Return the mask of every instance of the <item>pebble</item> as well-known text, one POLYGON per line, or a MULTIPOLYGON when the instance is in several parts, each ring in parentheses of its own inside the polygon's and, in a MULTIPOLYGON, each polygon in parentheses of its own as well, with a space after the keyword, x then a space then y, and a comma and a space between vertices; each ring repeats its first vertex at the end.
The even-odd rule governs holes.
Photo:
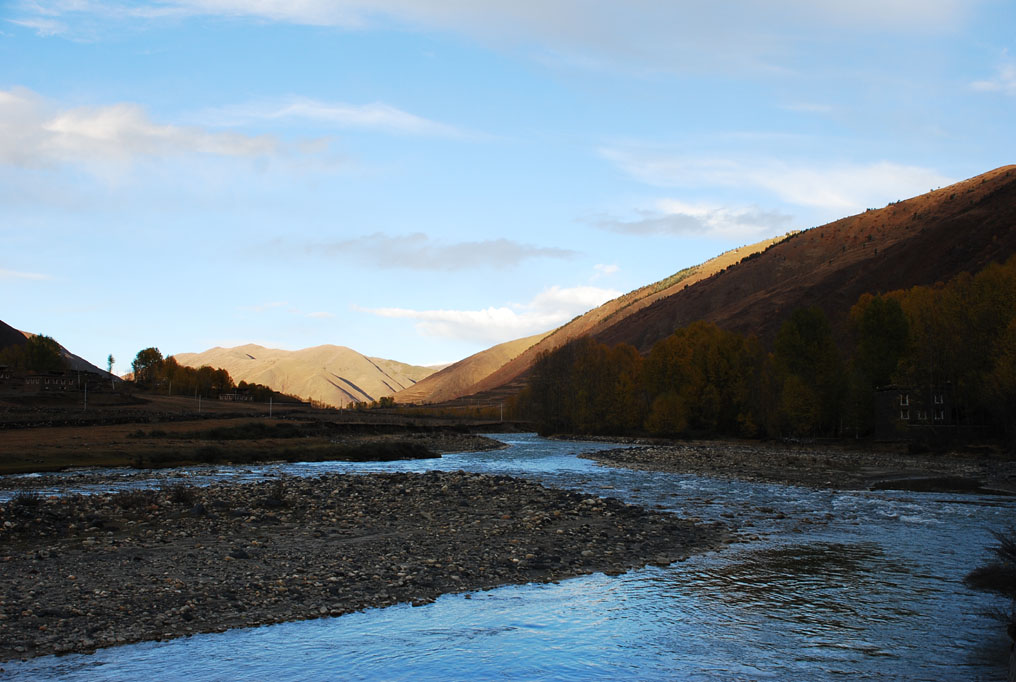
POLYGON ((545 487, 525 479, 460 472, 429 472, 280 478, 262 483, 222 483, 191 489, 186 497, 165 488, 142 500, 123 493, 41 498, 26 504, 13 501, 0 505, 0 551, 3 579, 0 583, 0 661, 57 653, 88 652, 102 647, 309 618, 333 617, 367 608, 406 602, 421 607, 445 593, 484 590, 503 585, 555 581, 592 572, 617 573, 718 547, 726 539, 726 530, 720 525, 697 523, 604 498, 545 487), (208 514, 192 513, 199 504, 208 514))

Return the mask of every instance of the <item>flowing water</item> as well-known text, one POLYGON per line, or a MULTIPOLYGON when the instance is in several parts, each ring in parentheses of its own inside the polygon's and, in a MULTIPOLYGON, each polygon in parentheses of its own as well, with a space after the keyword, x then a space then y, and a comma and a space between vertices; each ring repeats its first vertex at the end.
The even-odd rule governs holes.
POLYGON ((448 455, 439 460, 367 464, 323 463, 198 469, 187 472, 201 480, 262 478, 281 474, 308 475, 324 472, 464 470, 526 476, 554 486, 571 488, 727 524, 743 542, 664 568, 646 568, 613 578, 598 574, 547 585, 512 586, 479 593, 446 596, 424 607, 396 606, 343 616, 107 649, 91 654, 2 663, 1 679, 119 680, 154 679, 236 680, 568 680, 1004 680, 1009 643, 994 613, 999 600, 964 588, 962 576, 988 556, 992 530, 1003 530, 1016 520, 1016 501, 988 496, 891 492, 841 492, 602 467, 576 454, 608 445, 546 441, 532 435, 501 435, 509 450, 448 455))

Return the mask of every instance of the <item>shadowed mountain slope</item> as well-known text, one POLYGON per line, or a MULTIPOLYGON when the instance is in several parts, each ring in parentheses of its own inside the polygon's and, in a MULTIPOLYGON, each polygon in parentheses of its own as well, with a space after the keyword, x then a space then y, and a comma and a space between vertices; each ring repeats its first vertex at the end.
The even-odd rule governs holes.
POLYGON ((506 393, 515 391, 518 379, 526 373, 543 351, 551 351, 573 340, 586 335, 597 336, 612 325, 623 324, 625 320, 658 301, 666 299, 704 280, 754 254, 758 253, 787 238, 782 236, 728 251, 699 265, 685 269, 667 278, 618 297, 580 316, 555 330, 521 354, 472 386, 469 391, 458 396, 495 391, 495 398, 501 398, 505 392, 494 390, 507 385, 514 387, 506 393))
POLYGON ((338 407, 354 402, 373 401, 385 396, 390 396, 432 374, 434 370, 384 359, 368 357, 346 347, 326 345, 295 351, 272 349, 253 344, 230 348, 217 347, 200 353, 185 353, 174 355, 180 364, 192 367, 208 366, 225 369, 236 383, 243 381, 266 385, 276 391, 338 407))
POLYGON ((975 272, 994 261, 1003 261, 1016 251, 1016 166, 1006 166, 941 189, 788 236, 733 251, 660 282, 611 301, 553 332, 544 340, 477 383, 464 396, 495 402, 520 391, 527 373, 542 350, 552 350, 585 333, 607 344, 630 343, 643 353, 678 328, 703 319, 733 331, 756 335, 767 343, 796 308, 817 305, 825 311, 840 338, 845 338, 848 310, 864 292, 881 292, 945 281, 962 272, 975 272))
POLYGON ((25 334, 1 321, 0 322, 0 350, 25 343, 27 337, 25 334))
POLYGON ((422 404, 449 401, 466 394, 476 383, 519 355, 547 336, 549 332, 500 344, 489 349, 482 351, 446 367, 422 380, 413 386, 395 394, 396 401, 403 404, 412 403, 422 404))
MULTIPOLYGON (((37 335, 31 333, 18 330, 0 320, 0 350, 12 346, 22 345, 30 338, 37 335)), ((83 372, 93 372, 108 377, 113 377, 108 372, 90 363, 86 360, 72 353, 60 344, 60 350, 67 364, 68 370, 83 372)))
POLYGON ((864 292, 882 292, 945 281, 962 272, 974 273, 994 261, 1003 261, 1016 251, 1016 166, 1007 166, 935 191, 801 232, 752 258, 642 310, 596 335, 604 343, 628 342, 644 352, 675 329, 705 319, 731 331, 754 334, 769 342, 795 308, 817 305, 823 309, 841 338, 845 338, 846 313, 864 292))

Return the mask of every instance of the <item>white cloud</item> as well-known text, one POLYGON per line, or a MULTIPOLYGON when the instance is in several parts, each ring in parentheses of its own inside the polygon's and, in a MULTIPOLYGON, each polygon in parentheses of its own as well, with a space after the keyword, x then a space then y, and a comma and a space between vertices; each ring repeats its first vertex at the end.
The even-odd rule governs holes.
MULTIPOLYGON (((302 249, 309 254, 352 259, 385 269, 449 271, 484 268, 504 269, 516 266, 526 260, 537 258, 567 259, 574 256, 576 252, 566 249, 536 246, 502 238, 481 241, 446 243, 433 239, 424 233, 413 233, 405 235, 389 235, 382 232, 354 238, 307 245, 302 249)), ((273 255, 286 246, 277 240, 270 247, 273 255)))
POLYGON ((593 267, 598 276, 608 276, 617 273, 621 268, 615 264, 597 264, 593 267))
POLYGON ((316 312, 311 312, 306 314, 306 317, 316 319, 328 319, 336 317, 333 313, 322 311, 318 311, 316 312))
POLYGON ((688 203, 672 199, 664 199, 657 202, 655 208, 639 210, 639 218, 632 220, 623 220, 607 217, 593 222, 597 227, 622 234, 686 236, 695 235, 726 239, 755 238, 783 231, 789 227, 793 220, 793 216, 774 210, 764 210, 758 207, 734 207, 695 203, 688 203))
POLYGON ((0 268, 0 280, 25 280, 40 281, 53 279, 50 275, 40 273, 24 272, 9 270, 0 268))
POLYGON ((130 162, 142 157, 159 157, 201 154, 229 157, 255 157, 273 154, 280 150, 278 140, 269 136, 250 136, 228 132, 212 132, 196 127, 184 127, 153 122, 142 108, 135 104, 123 103, 102 107, 80 107, 60 110, 41 96, 25 88, 0 91, 0 163, 25 167, 33 167, 75 163, 85 164, 130 162))
POLYGON ((796 164, 770 159, 743 160, 727 158, 701 158, 645 150, 605 149, 600 153, 626 173, 642 182, 660 187, 703 188, 714 187, 762 190, 788 203, 837 211, 857 211, 926 192, 955 181, 931 169, 894 163, 886 161, 864 164, 796 164))
POLYGON ((554 286, 540 293, 527 303, 484 308, 480 310, 415 310, 400 308, 357 309, 382 317, 417 320, 416 329, 424 335, 474 342, 496 344, 553 329, 583 313, 622 294, 618 291, 587 286, 568 288, 554 286))
POLYGON ((373 130, 410 135, 461 136, 462 132, 453 127, 415 115, 386 104, 377 102, 364 105, 359 105, 337 102, 323 102, 309 98, 292 96, 284 99, 251 103, 221 108, 210 113, 210 119, 218 125, 238 125, 260 120, 276 120, 294 118, 316 121, 340 128, 351 128, 373 130))
POLYGON ((999 92, 1007 95, 1016 96, 1016 59, 1007 58, 999 66, 995 77, 991 79, 977 81, 971 84, 972 88, 977 91, 988 92, 999 92))

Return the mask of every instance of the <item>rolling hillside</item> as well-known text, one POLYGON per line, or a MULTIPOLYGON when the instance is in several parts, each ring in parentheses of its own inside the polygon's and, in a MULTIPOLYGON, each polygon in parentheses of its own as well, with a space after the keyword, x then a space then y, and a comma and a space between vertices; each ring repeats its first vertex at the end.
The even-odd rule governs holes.
POLYGON ((433 373, 432 369, 404 364, 391 360, 367 357, 347 347, 325 345, 294 351, 271 349, 252 344, 231 348, 218 347, 199 353, 182 353, 174 356, 180 364, 193 367, 206 365, 227 370, 237 384, 241 381, 264 384, 277 391, 338 407, 361 401, 373 401, 411 386, 433 373))

